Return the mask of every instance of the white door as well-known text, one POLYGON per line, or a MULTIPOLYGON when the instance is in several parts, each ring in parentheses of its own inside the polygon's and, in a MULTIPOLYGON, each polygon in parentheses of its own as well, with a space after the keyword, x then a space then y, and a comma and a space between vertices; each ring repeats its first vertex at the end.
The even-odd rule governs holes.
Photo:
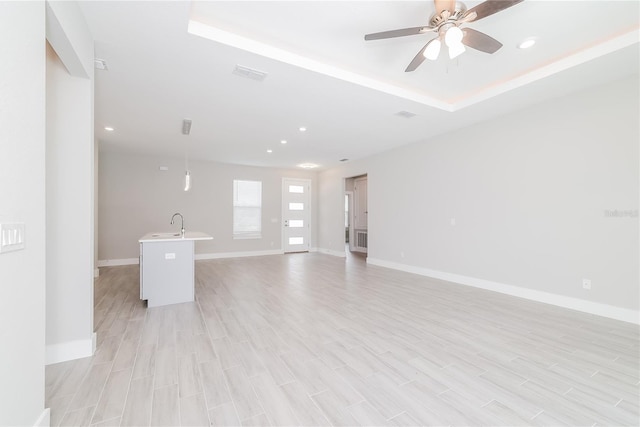
POLYGON ((367 177, 362 178, 355 179, 354 190, 355 195, 354 218, 354 228, 357 230, 367 230, 368 226, 368 222, 367 191, 368 191, 367 184, 367 177))
POLYGON ((353 238, 353 245, 350 244, 350 250, 354 251, 367 253, 368 249, 368 182, 366 176, 354 180, 354 205, 353 228, 352 236, 353 238))
POLYGON ((282 195, 283 205, 283 248, 285 253, 294 252, 303 252, 309 250, 310 227, 310 192, 311 180, 284 178, 282 195))

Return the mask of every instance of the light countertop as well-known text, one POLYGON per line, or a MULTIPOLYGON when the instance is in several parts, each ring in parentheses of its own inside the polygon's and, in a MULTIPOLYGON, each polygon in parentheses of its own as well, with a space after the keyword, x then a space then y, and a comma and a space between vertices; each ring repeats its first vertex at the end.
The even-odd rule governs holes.
POLYGON ((155 232, 149 233, 140 238, 139 241, 141 243, 154 242, 165 242, 174 241, 189 240, 193 241, 198 240, 212 240, 213 237, 205 233, 201 232, 197 232, 187 231, 184 237, 181 236, 180 232, 155 232))

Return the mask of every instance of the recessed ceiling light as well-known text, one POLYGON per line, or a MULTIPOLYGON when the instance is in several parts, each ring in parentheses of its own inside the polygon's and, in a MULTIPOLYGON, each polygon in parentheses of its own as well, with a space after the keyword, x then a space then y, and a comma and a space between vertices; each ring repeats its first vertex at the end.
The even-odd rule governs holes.
POLYGON ((302 163, 304 164, 299 164, 298 166, 305 169, 312 169, 318 167, 319 165, 312 163, 302 163))
POLYGON ((114 131, 114 128, 109 126, 105 126, 104 129, 106 131, 110 131, 108 132, 114 131))
POLYGON ((519 49, 526 49, 532 47, 534 44, 535 46, 536 40, 533 38, 530 38, 523 40, 518 46, 519 49))
POLYGON ((281 140, 281 142, 280 140, 281 144, 287 144, 287 140, 281 140))
POLYGON ((274 151, 272 149, 268 149, 267 151, 266 149, 267 153, 271 153, 274 151))
POLYGON ((308 129, 305 127, 299 127, 299 131, 302 132, 304 132, 308 129))

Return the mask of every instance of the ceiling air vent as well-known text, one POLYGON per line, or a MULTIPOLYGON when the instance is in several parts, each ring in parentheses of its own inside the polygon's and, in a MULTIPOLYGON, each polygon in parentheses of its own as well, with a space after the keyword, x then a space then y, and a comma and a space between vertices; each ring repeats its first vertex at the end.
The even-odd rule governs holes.
POLYGON ((408 111, 401 111, 395 114, 395 115, 406 118, 411 118, 416 116, 416 114, 408 111))
POLYGON ((94 61, 94 67, 99 70, 103 70, 107 72, 108 68, 106 61, 102 59, 95 58, 94 61))
POLYGON ((261 71, 253 69, 240 65, 236 65, 234 71, 233 69, 233 74, 243 77, 258 81, 263 81, 266 77, 268 73, 261 71))

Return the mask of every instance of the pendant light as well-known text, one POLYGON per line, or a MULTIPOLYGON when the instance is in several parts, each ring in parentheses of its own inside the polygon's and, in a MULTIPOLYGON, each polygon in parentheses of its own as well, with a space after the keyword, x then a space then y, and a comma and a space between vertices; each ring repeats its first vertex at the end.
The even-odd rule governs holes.
MULTIPOLYGON (((189 152, 185 151, 185 172, 184 191, 186 192, 190 190, 191 186, 191 177, 189 169, 188 160, 188 153, 189 152)), ((182 133, 188 136, 190 133, 192 123, 192 119, 184 119, 183 122, 182 133)))
POLYGON ((185 154, 185 180, 184 191, 186 192, 190 190, 191 186, 191 177, 188 164, 188 156, 189 155, 185 154))

